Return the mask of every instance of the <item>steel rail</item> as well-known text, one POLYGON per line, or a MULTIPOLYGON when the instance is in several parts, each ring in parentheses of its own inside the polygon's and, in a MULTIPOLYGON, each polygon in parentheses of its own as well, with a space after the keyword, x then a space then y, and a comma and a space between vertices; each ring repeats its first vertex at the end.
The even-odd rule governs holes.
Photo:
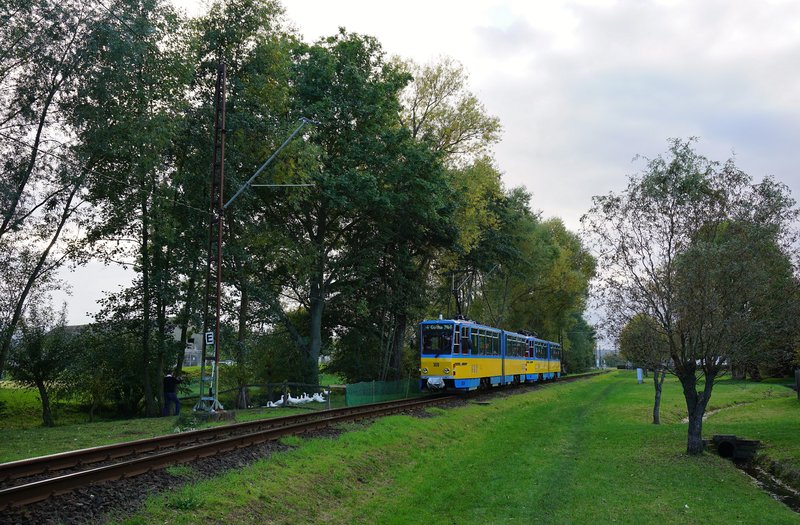
POLYGON ((395 405, 398 401, 392 401, 358 406, 317 411, 310 413, 237 423, 209 428, 159 436, 59 453, 14 461, 0 464, 0 481, 5 482, 26 477, 55 472, 62 470, 153 452, 213 439, 236 432, 250 432, 294 424, 307 420, 328 417, 335 414, 353 414, 379 407, 395 405))
MULTIPOLYGON (((147 438, 131 441, 99 446, 13 461, 0 464, 0 482, 7 482, 22 478, 56 472, 62 470, 116 460, 140 454, 157 452, 163 449, 186 445, 223 436, 236 432, 251 432, 257 429, 266 429, 284 425, 294 424, 304 420, 325 417, 335 414, 355 413, 375 407, 393 405, 397 400, 360 406, 316 411, 312 413, 257 420, 147 438)), ((567 382, 596 375, 603 372, 563 377, 557 382, 567 382)), ((535 382, 533 386, 541 384, 535 382)))
MULTIPOLYGON (((461 396, 438 396, 421 399, 396 401, 321 411, 310 414, 301 414, 279 418, 253 421, 129 442, 103 446, 0 464, 0 471, 21 471, 26 468, 40 474, 54 470, 55 465, 63 464, 72 467, 88 464, 112 457, 117 458, 145 452, 156 452, 151 455, 10 487, 0 490, 0 511, 12 507, 20 507, 99 482, 116 480, 143 474, 150 471, 274 440, 284 436, 316 430, 337 423, 385 415, 453 399, 461 396), (229 436, 235 431, 245 431, 243 435, 229 436), (175 450, 157 452, 169 446, 175 450), (93 460, 101 455, 103 459, 93 460)), ((568 382, 588 378, 600 373, 564 377, 558 382, 568 382)), ((517 387, 538 386, 542 383, 517 385, 517 387)))
POLYGON ((327 411, 329 416, 279 426, 275 428, 263 429, 237 436, 214 440, 143 457, 10 487, 0 490, 0 510, 23 506, 99 482, 116 480, 135 476, 172 465, 183 463, 278 439, 284 436, 303 433, 319 429, 338 423, 400 412, 410 409, 451 399, 455 396, 447 396, 410 401, 364 405, 369 409, 358 411, 327 411))

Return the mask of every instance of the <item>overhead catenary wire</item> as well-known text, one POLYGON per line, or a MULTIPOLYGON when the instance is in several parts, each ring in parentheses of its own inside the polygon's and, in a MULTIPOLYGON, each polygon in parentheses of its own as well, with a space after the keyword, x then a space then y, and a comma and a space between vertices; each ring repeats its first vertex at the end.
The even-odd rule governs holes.
MULTIPOLYGON (((302 129, 306 124, 319 125, 319 123, 305 117, 301 117, 299 125, 289 136, 256 171, 238 190, 222 207, 222 210, 226 210, 248 187, 252 186, 253 182, 263 171, 302 129)), ((276 186, 289 186, 287 185, 273 185, 276 186)))

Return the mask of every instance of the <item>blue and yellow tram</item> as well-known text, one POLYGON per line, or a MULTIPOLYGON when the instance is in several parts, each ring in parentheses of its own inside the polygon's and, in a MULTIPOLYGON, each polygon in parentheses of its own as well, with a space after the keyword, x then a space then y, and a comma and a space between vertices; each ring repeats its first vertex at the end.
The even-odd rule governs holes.
POLYGON ((421 387, 429 389, 470 390, 504 384, 538 381, 560 376, 560 348, 558 344, 540 340, 532 336, 503 330, 462 319, 443 320, 445 319, 422 321, 419 326, 420 363, 421 387))
POLYGON ((560 377, 561 373, 561 346, 556 343, 543 340, 533 337, 529 337, 528 342, 528 355, 526 371, 526 381, 531 381, 548 380, 560 377))

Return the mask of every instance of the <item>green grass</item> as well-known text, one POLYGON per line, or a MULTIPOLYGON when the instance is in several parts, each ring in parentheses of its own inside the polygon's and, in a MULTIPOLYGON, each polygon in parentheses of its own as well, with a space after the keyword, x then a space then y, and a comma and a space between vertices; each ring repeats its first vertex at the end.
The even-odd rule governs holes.
MULTIPOLYGON (((95 415, 95 422, 90 423, 87 411, 74 401, 51 399, 51 408, 55 417, 56 428, 42 427, 41 404, 37 389, 22 388, 12 381, 0 381, 0 439, 4 445, 0 449, 0 462, 4 462, 95 446, 156 436, 196 428, 228 423, 210 423, 200 424, 186 419, 186 415, 190 414, 196 399, 184 399, 182 406, 182 419, 172 416, 164 418, 109 419, 110 412, 105 410, 95 415)), ((312 403, 302 408, 256 409, 236 411, 236 421, 241 422, 259 419, 284 416, 329 408, 327 404, 312 403)), ((186 367, 183 372, 196 380, 187 384, 195 395, 199 388, 199 367, 186 367)), ((336 391, 331 398, 331 407, 345 406, 344 392, 336 391)), ((326 381, 335 382, 340 381, 339 377, 328 374, 322 376, 326 381)), ((259 388, 253 388, 251 394, 258 394, 259 388)), ((226 408, 233 404, 227 403, 226 408)))
POLYGON ((181 465, 171 466, 166 468, 165 471, 169 474, 173 476, 180 477, 190 477, 195 473, 192 467, 188 465, 183 464, 181 465))
POLYGON ((732 434, 749 439, 757 439, 764 442, 763 452, 773 459, 794 461, 800 458, 800 402, 792 395, 788 397, 776 397, 763 399, 757 402, 737 406, 733 409, 727 409, 710 415, 705 423, 706 434, 732 434))
POLYGON ((337 374, 324 373, 320 373, 319 377, 319 381, 320 385, 326 386, 335 385, 339 385, 346 384, 342 377, 337 374))
MULTIPOLYGON (((763 493, 729 462, 710 454, 694 458, 685 455, 686 425, 680 422, 683 400, 674 378, 665 383, 664 425, 651 425, 652 385, 636 385, 635 374, 619 372, 575 383, 546 386, 521 395, 494 398, 488 405, 473 404, 453 410, 430 409, 431 418, 392 416, 367 425, 354 425, 337 439, 290 439, 295 448, 240 470, 150 500, 145 510, 125 523, 195 523, 199 522, 282 523, 660 523, 800 523, 799 516, 763 493)), ((742 434, 759 430, 766 440, 796 431, 793 421, 788 431, 782 428, 788 416, 796 419, 797 402, 784 387, 725 381, 716 385, 710 408, 734 407, 710 417, 706 427, 742 434), (746 429, 735 420, 723 420, 742 410, 746 429)), ((797 462, 796 452, 788 452, 789 460, 797 462)))
MULTIPOLYGON (((65 424, 62 419, 57 419, 57 425, 51 428, 43 427, 40 420, 35 420, 29 425, 20 426, 19 421, 6 420, 0 428, 0 441, 3 445, 0 449, 0 462, 4 462, 90 447, 152 437, 182 431, 267 418, 279 417, 308 412, 307 408, 256 409, 237 411, 235 420, 209 423, 201 422, 193 416, 190 405, 184 405, 180 416, 174 416, 154 418, 139 418, 126 420, 87 422, 85 415, 80 418, 80 423, 65 424)), ((20 411, 31 401, 26 393, 16 392, 13 405, 20 411)), ((6 392, 0 388, 0 393, 6 392)))
MULTIPOLYGON (((0 430, 14 428, 28 428, 42 425, 42 409, 38 391, 34 388, 24 388, 10 381, 0 381, 0 430)), ((73 402, 61 400, 54 395, 51 399, 51 410, 58 423, 65 424, 72 424, 88 420, 88 416, 79 405, 73 402)))

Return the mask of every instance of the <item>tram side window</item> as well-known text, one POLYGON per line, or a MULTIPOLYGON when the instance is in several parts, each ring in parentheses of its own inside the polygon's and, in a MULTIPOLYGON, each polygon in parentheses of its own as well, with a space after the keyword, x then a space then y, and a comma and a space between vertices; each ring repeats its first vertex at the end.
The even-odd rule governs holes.
POLYGON ((462 327, 461 332, 461 341, 462 349, 461 347, 462 354, 469 354, 473 353, 472 350, 473 346, 466 327, 462 327))
POLYGON ((546 347, 544 343, 536 340, 535 345, 535 350, 536 358, 543 359, 547 357, 546 347))

